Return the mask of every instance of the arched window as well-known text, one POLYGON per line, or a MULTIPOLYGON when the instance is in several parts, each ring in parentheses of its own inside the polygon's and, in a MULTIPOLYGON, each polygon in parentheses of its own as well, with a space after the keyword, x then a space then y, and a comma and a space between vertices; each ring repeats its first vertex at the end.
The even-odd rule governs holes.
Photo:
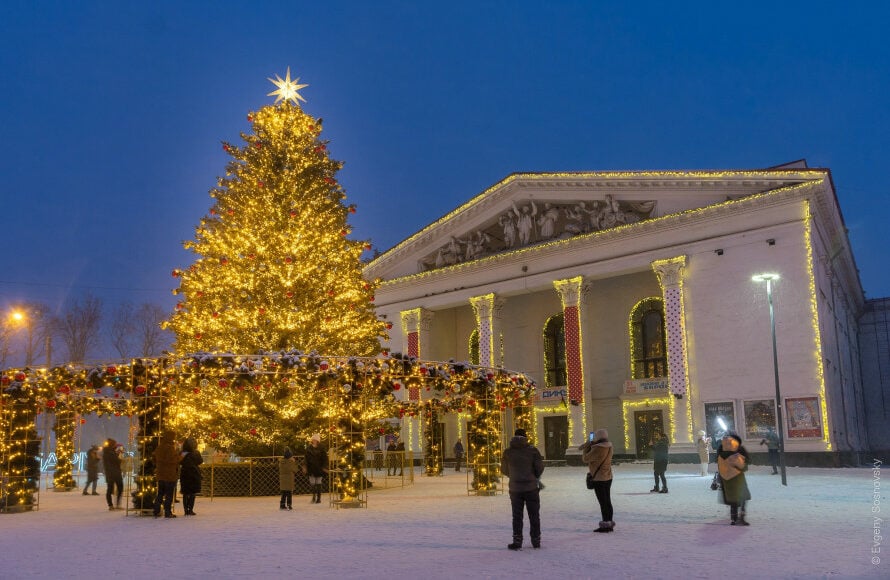
POLYGON ((563 312, 549 318, 544 327, 544 347, 545 385, 549 387, 567 386, 564 317, 563 312))
POLYGON ((632 309, 630 325, 631 335, 632 377, 636 379, 662 377, 667 376, 667 364, 664 321, 664 304, 661 298, 654 297, 642 300, 632 309))
POLYGON ((469 363, 475 365, 480 365, 480 337, 478 329, 474 329, 469 338, 469 363))

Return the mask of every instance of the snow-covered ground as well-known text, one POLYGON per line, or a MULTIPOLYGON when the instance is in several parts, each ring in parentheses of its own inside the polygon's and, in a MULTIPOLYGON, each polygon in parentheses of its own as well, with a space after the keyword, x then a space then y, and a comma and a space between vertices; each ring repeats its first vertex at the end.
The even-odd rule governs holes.
POLYGON ((692 465, 670 465, 668 472, 670 494, 652 494, 651 464, 624 464, 616 467, 613 487, 616 533, 591 533, 600 518, 593 492, 584 488, 584 467, 547 468, 542 499, 543 548, 517 551, 505 549, 511 538, 509 496, 468 497, 466 472, 447 471, 443 477, 417 477, 414 486, 370 491, 366 509, 331 509, 327 502, 312 506, 308 496, 296 496, 292 513, 278 510, 278 497, 197 499, 196 517, 169 519, 133 516, 105 510, 103 484, 100 497, 42 491, 37 512, 0 515, 0 578, 359 578, 596 578, 890 578, 890 545, 880 538, 880 554, 871 553, 875 544, 875 515, 890 512, 890 502, 879 506, 884 512, 873 514, 876 473, 871 469, 788 469, 788 488, 765 467, 752 467, 748 477, 753 499, 749 505, 750 528, 729 526, 728 508, 717 503, 716 494, 692 465))

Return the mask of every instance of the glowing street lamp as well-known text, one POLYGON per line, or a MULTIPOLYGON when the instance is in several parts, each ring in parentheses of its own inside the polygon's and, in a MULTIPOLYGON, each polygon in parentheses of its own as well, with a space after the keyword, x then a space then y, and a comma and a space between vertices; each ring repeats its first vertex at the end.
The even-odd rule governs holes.
MULTIPOLYGON (((27 345, 25 366, 29 367, 33 365, 33 355, 34 347, 33 343, 34 325, 33 317, 27 313, 17 309, 10 312, 10 317, 16 324, 24 324, 27 330, 27 345)), ((46 334, 45 341, 46 364, 47 368, 51 368, 51 355, 52 349, 51 334, 46 334)))
POLYGON ((784 450, 784 426, 782 410, 782 400, 779 379, 776 336, 775 316, 773 299, 772 294, 772 282, 779 279, 779 275, 772 273, 765 273, 752 276, 752 280, 758 282, 766 282, 766 287, 769 306, 772 340, 774 374, 775 380, 776 402, 776 406, 778 425, 778 435, 779 457, 782 485, 787 486, 786 469, 784 450))

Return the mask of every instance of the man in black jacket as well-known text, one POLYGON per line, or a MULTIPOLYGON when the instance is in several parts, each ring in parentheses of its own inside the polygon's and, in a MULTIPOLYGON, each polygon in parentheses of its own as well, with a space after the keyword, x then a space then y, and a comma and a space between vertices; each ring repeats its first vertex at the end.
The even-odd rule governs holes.
POLYGON ((507 546, 511 550, 521 550, 523 536, 523 511, 527 508, 530 524, 530 534, 533 548, 539 548, 541 538, 539 480, 544 469, 542 457, 538 449, 529 444, 525 430, 517 428, 508 448, 504 451, 501 463, 501 473, 509 478, 509 489, 512 511, 513 542, 507 546))

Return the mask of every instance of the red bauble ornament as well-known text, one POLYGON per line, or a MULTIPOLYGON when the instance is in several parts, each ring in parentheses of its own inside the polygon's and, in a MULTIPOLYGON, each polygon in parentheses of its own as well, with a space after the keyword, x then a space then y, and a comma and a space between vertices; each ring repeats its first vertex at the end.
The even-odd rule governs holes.
POLYGON ((220 379, 218 382, 218 386, 222 388, 224 388, 228 387, 228 381, 224 379, 220 379))
POLYGON ((0 377, 0 384, 5 385, 3 386, 9 385, 10 381, 10 379, 9 377, 4 375, 5 376, 0 377))
POLYGON ((196 388, 193 389, 193 393, 195 394, 199 394, 200 393, 200 389, 196 387, 196 388))
POLYGON ((197 291, 196 293, 196 297, 201 298, 199 297, 203 297, 204 294, 203 291, 197 291))
POLYGON ((390 354, 388 350, 383 350, 381 354, 384 356, 389 356, 389 354, 390 354))
POLYGON ((291 218, 295 218, 297 216, 297 212, 292 210, 292 211, 289 212, 289 215, 291 218))
POLYGON ((291 291, 288 291, 286 294, 286 295, 288 298, 292 298, 294 295, 295 294, 291 291))
POLYGON ((221 258, 220 260, 220 264, 223 265, 227 265, 228 261, 227 258, 221 258))
POLYGON ((181 274, 180 273, 179 271, 174 269, 171 273, 171 274, 173 277, 177 277, 181 274))
POLYGON ((355 214, 356 212, 357 211, 355 206, 354 205, 350 205, 348 210, 350 214, 355 214))
POLYGON ((175 306, 175 309, 178 311, 182 310, 184 308, 184 304, 182 302, 178 302, 175 306))
POLYGON ((420 374, 425 375, 428 373, 428 368, 425 366, 421 366, 419 369, 420 374))
POLYGON ((379 430, 378 430, 381 435, 385 434, 385 429, 383 428, 379 428, 379 430))
POLYGON ((374 302, 375 301, 375 297, 373 296, 372 295, 369 299, 370 302, 374 302))
POLYGON ((56 406, 56 401, 54 400, 48 400, 46 403, 46 407, 49 408, 55 408, 56 406))
POLYGON ((195 335, 195 339, 197 340, 201 340, 202 336, 202 334, 198 333, 195 335))
POLYGON ((81 425, 86 424, 86 419, 82 419, 84 418, 80 419, 80 423, 81 425))
POLYGON ((264 182, 262 181, 258 181, 257 184, 259 188, 263 188, 264 186, 264 182))
POLYGON ((263 308, 259 308, 258 311, 259 314, 262 315, 265 313, 265 309, 263 308))
POLYGON ((393 383, 393 390, 397 391, 401 389, 401 384, 399 383, 393 383))
POLYGON ((325 182, 329 184, 333 184, 334 182, 334 180, 333 179, 329 177, 325 177, 324 180, 325 182))
POLYGON ((213 431, 210 435, 211 439, 217 439, 218 437, 218 433, 214 432, 213 431))
POLYGON ((58 391, 63 394, 69 394, 70 392, 70 387, 67 385, 61 385, 63 386, 59 387, 58 391))
POLYGON ((118 398, 120 397, 120 393, 116 392, 114 394, 114 398, 118 398))
POLYGON ((212 316, 215 318, 218 318, 219 317, 219 313, 217 312, 213 312, 212 316))
POLYGON ((255 147, 259 149, 262 148, 262 144, 259 142, 254 143, 255 147))
POLYGON ((364 248, 367 252, 368 251, 372 249, 372 245, 370 244, 365 244, 364 248))
POLYGON ((255 428, 253 428, 249 430, 250 435, 251 435, 255 436, 257 433, 257 429, 255 428))
POLYGON ((210 215, 216 215, 216 213, 217 213, 215 209, 211 208, 209 211, 210 215))
POLYGON ((387 322, 386 325, 386 329, 388 330, 392 329, 393 325, 391 322, 387 322))
POLYGON ((110 375, 115 375, 117 372, 117 368, 114 366, 108 366, 106 369, 106 373, 110 375))
POLYGON ((145 394, 147 389, 144 385, 137 385, 134 389, 135 394, 140 396, 145 394))
POLYGON ((325 371, 327 371, 329 368, 329 362, 327 361, 322 361, 319 365, 320 370, 325 371))
POLYGON ((284 259, 285 263, 290 264, 293 262, 293 258, 289 256, 284 259))
POLYGON ((345 230, 341 230, 340 235, 346 237, 344 236, 348 235, 348 231, 344 229, 345 230))
POLYGON ((249 122, 253 122, 253 118, 252 115, 248 114, 247 117, 247 121, 249 122))
POLYGON ((230 151, 230 146, 227 144, 223 144, 223 146, 222 146, 225 151, 230 151))

